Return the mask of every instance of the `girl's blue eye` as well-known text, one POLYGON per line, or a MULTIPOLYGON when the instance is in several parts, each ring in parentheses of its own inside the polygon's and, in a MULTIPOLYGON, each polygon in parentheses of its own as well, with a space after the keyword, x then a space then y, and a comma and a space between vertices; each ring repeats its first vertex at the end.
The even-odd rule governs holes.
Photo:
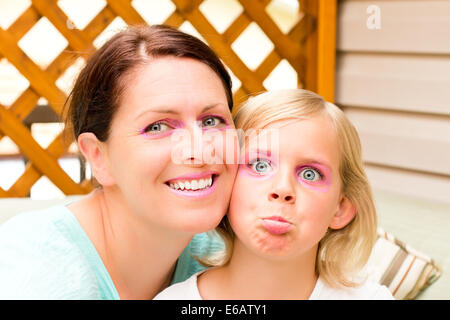
POLYGON ((266 172, 272 171, 272 167, 270 162, 269 160, 261 159, 255 159, 257 160, 250 161, 249 164, 254 171, 261 174, 264 173, 268 173, 266 172))
POLYGON ((318 181, 322 179, 322 176, 319 171, 316 170, 312 168, 305 168, 299 174, 302 179, 309 181, 318 181))
POLYGON ((225 121, 219 117, 211 116, 207 117, 202 120, 202 126, 207 127, 216 127, 222 123, 225 123, 225 121))

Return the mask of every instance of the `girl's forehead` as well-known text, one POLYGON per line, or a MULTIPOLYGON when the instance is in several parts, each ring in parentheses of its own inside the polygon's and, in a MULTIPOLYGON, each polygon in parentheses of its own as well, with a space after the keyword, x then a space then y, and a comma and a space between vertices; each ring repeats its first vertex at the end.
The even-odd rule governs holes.
POLYGON ((311 114, 309 115, 305 115, 296 117, 280 119, 275 120, 264 126, 264 128, 273 129, 279 129, 277 130, 285 129, 296 128, 308 126, 325 126, 333 124, 330 117, 323 114, 311 114))
POLYGON ((250 130, 245 133, 245 142, 243 146, 245 149, 245 154, 249 152, 281 156, 286 155, 297 158, 316 158, 322 162, 335 163, 337 164, 339 160, 338 143, 337 136, 331 121, 329 118, 322 116, 312 116, 299 119, 287 119, 274 122, 262 129, 256 130, 250 130))
POLYGON ((315 140, 320 140, 320 138, 328 138, 325 140, 336 140, 336 134, 330 118, 320 115, 315 115, 306 117, 277 120, 261 128, 255 129, 251 128, 239 133, 245 137, 245 145, 258 145, 262 146, 269 143, 276 141, 280 143, 286 142, 294 144, 306 140, 301 138, 307 138, 308 141, 315 140))

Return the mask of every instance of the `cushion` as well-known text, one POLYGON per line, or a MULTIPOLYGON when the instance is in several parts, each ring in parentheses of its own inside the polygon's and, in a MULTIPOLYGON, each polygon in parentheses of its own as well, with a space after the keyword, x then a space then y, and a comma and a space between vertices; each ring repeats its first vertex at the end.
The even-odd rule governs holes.
POLYGON ((441 269, 430 257, 416 250, 385 231, 381 227, 378 230, 378 237, 368 262, 367 269, 368 277, 386 286, 397 300, 404 299, 414 299, 421 291, 425 289, 433 283, 440 277, 441 269))

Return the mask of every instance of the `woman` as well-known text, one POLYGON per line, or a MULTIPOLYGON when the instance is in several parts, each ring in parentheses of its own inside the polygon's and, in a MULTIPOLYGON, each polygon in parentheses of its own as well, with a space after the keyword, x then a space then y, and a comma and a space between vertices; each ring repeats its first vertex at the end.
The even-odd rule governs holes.
MULTIPOLYGON (((237 167, 220 161, 205 162, 201 153, 191 147, 192 139, 174 139, 174 133, 181 132, 196 139, 213 129, 221 135, 234 128, 230 111, 232 107, 231 80, 225 68, 209 47, 196 38, 166 26, 132 27, 116 35, 94 54, 78 77, 70 96, 68 118, 80 150, 90 164, 94 176, 101 187, 82 199, 65 207, 60 206, 37 212, 22 214, 6 222, 0 229, 0 298, 75 299, 150 299, 172 282, 180 281, 196 270, 186 254, 178 258, 195 234, 215 228, 226 212, 237 167), (174 161, 175 150, 182 148, 182 157, 174 161)), ((217 139, 209 142, 209 150, 218 158, 224 152, 234 152, 230 144, 224 145, 217 139)), ((189 245, 196 251, 209 250, 207 246, 198 248, 195 242, 189 245)))

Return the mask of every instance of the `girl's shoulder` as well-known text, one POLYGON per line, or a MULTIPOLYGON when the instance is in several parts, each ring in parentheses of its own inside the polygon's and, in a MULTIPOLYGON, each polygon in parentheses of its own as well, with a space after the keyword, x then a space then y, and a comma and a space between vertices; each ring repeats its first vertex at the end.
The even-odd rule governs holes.
POLYGON ((194 274, 186 280, 182 282, 177 283, 170 286, 155 296, 153 300, 203 300, 199 292, 197 282, 198 276, 206 270, 201 271, 194 274))
POLYGON ((310 300, 395 300, 391 293, 387 287, 375 282, 371 281, 372 280, 361 281, 360 285, 355 287, 335 288, 329 286, 319 277, 317 281, 316 285, 310 297, 310 300))

